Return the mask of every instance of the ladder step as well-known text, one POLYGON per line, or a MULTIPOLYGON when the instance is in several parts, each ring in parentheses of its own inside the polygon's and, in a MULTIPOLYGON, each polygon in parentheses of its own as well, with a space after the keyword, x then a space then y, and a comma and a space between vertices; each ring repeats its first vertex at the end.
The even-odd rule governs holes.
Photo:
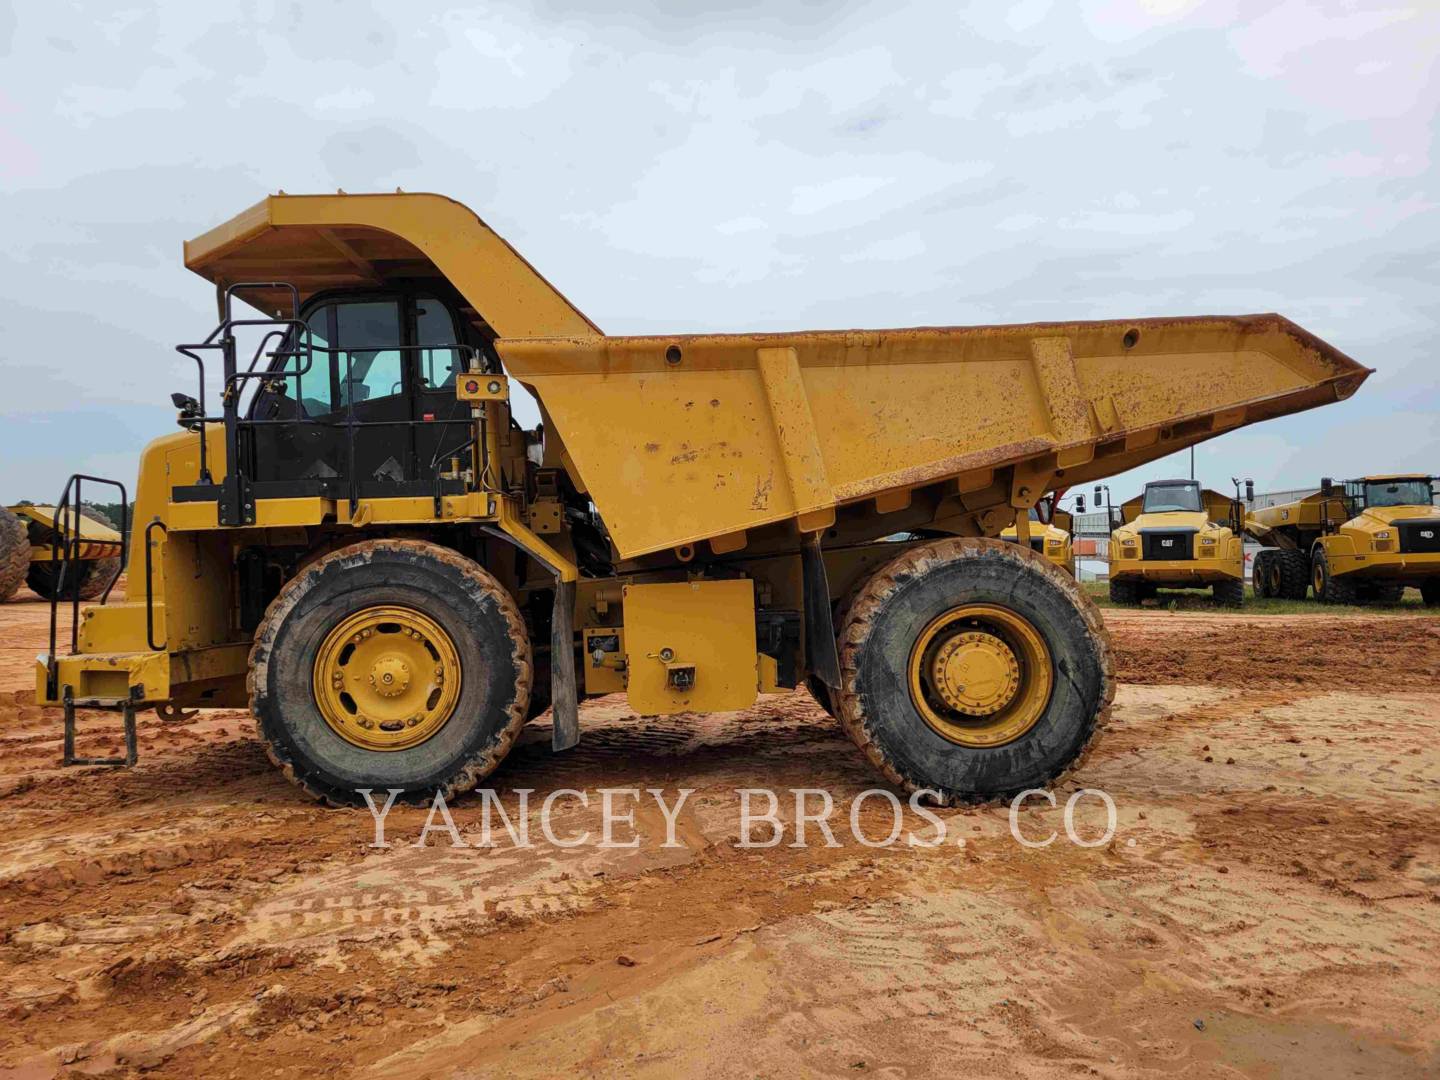
POLYGON ((134 766, 138 759, 136 728, 135 703, 129 699, 89 698, 74 699, 67 689, 63 702, 64 722, 64 735, 62 766, 95 766, 128 767, 134 766), (125 753, 123 757, 82 758, 75 755, 75 709, 77 704, 86 707, 118 709, 122 712, 122 719, 125 744, 125 753))

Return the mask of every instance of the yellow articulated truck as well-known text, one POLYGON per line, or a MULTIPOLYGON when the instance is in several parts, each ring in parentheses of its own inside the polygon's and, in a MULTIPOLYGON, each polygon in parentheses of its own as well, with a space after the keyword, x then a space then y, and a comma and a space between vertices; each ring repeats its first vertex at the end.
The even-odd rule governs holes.
POLYGON ((131 730, 138 708, 249 707, 276 766, 316 798, 350 804, 366 788, 417 801, 474 787, 500 764, 526 721, 549 707, 555 749, 578 742, 580 697, 624 692, 637 714, 736 710, 814 680, 847 732, 886 780, 945 802, 988 800, 1053 781, 1078 760, 1103 721, 1115 684, 1102 619, 1071 578, 1030 548, 1029 511, 1047 492, 1111 475, 1244 425, 1348 398, 1369 370, 1278 315, 796 333, 608 337, 470 210, 435 194, 272 196, 184 246, 186 266, 215 285, 220 324, 179 351, 196 364, 198 393, 174 393, 180 430, 151 442, 140 458, 126 600, 69 613, 37 666, 38 700, 62 707, 70 731, 76 706, 117 709, 131 730), (540 423, 522 429, 510 407, 521 386, 536 398, 540 423), (1014 522, 1020 543, 997 539, 1014 522))
POLYGON ((74 596, 83 599, 96 599, 109 590, 121 572, 123 542, 121 532, 98 512, 84 507, 78 515, 72 505, 68 527, 57 525, 55 507, 24 503, 9 507, 0 506, 0 602, 11 599, 22 583, 45 599, 74 596), (58 548, 62 531, 68 537, 69 551, 63 554, 58 548))
MULTIPOLYGON (((1075 564, 1072 541, 1073 531, 1073 518, 1070 512, 1053 508, 1053 496, 1048 496, 1029 511, 1029 542, 1032 549, 1045 557, 1047 561, 1075 577, 1075 564)), ((1000 539, 1018 543, 1018 524, 1012 524, 1000 532, 1000 539)))
POLYGON ((1311 587, 1316 599, 1330 604, 1398 603, 1406 586, 1419 588, 1426 606, 1440 606, 1440 507, 1434 506, 1435 477, 1419 474, 1392 474, 1344 481, 1340 486, 1325 478, 1318 490, 1295 501, 1253 510, 1246 517, 1246 531, 1265 547, 1254 558, 1252 577, 1256 595, 1303 599, 1311 587))
POLYGON ((1109 546, 1109 596, 1114 603, 1134 604, 1155 596, 1158 589, 1212 589, 1215 602, 1232 606, 1244 602, 1244 561, 1240 503, 1189 479, 1147 482, 1141 495, 1120 506, 1121 522, 1112 529, 1109 546))

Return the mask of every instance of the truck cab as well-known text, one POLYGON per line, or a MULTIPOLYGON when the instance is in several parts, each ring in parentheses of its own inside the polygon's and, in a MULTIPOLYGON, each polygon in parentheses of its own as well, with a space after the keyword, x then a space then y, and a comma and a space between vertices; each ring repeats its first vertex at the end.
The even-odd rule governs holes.
POLYGON ((1236 606, 1243 601, 1243 542, 1236 528, 1234 502, 1218 492, 1206 490, 1195 480, 1166 480, 1147 483, 1141 495, 1120 507, 1121 522, 1112 529, 1109 550, 1109 585, 1111 601, 1130 605, 1155 596, 1158 588, 1191 589, 1211 588, 1217 602, 1236 606))
POLYGON ((1434 504, 1435 477, 1422 474, 1384 474, 1343 481, 1340 485, 1323 481, 1320 497, 1338 511, 1325 518, 1341 517, 1344 521, 1323 531, 1311 544, 1311 583, 1318 600, 1343 603, 1397 602, 1408 585, 1419 589, 1427 606, 1440 605, 1440 508, 1434 504))

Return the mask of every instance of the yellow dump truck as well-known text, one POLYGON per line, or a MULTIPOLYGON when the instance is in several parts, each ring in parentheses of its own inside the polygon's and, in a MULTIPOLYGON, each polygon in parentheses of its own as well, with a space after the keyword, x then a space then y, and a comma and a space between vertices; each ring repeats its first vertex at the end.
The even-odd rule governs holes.
POLYGON ((1435 477, 1419 474, 1389 474, 1344 481, 1341 486, 1326 478, 1317 491, 1293 501, 1248 512, 1245 530, 1265 547, 1254 557, 1252 576, 1256 595, 1304 599, 1310 587, 1321 602, 1353 604, 1398 602, 1407 586, 1419 588, 1426 606, 1440 606, 1440 509, 1434 505, 1435 477))
POLYGON ((1099 614, 1070 577, 1030 549, 1028 512, 1047 492, 1128 469, 1244 425, 1347 398, 1369 371, 1279 315, 798 333, 608 337, 465 206, 437 195, 274 195, 185 245, 185 265, 216 286, 220 325, 179 351, 196 363, 199 392, 174 394, 181 430, 153 441, 140 458, 127 602, 88 607, 37 664, 38 700, 62 706, 69 731, 76 705, 117 708, 131 730, 139 707, 249 706, 274 763, 309 793, 342 804, 369 788, 414 801, 471 788, 500 764, 526 721, 548 707, 555 749, 577 743, 579 697, 623 692, 642 715, 740 709, 814 679, 846 730, 884 778, 945 802, 989 799, 1053 781, 1079 758, 1100 725, 1115 688, 1110 650, 1099 614), (510 411, 518 383, 537 398, 541 423, 523 430, 510 411), (1021 543, 996 539, 1013 522, 1021 543))
POLYGON ((55 507, 23 503, 10 507, 0 506, 0 602, 11 599, 22 583, 45 599, 74 596, 80 599, 95 599, 108 591, 121 571, 123 543, 121 532, 102 515, 86 507, 77 515, 71 511, 72 522, 58 524, 55 507), (68 559, 60 550, 62 533, 69 537, 68 559))
MULTIPOLYGON (((1040 504, 1029 509, 1029 541, 1031 548, 1073 578, 1075 574, 1075 563, 1072 544, 1073 526, 1073 517, 1068 511, 1053 509, 1047 505, 1050 501, 1049 497, 1040 504)), ((1019 536, 1018 525, 1012 524, 1000 532, 1000 539, 1018 543, 1019 536)))
POLYGON ((1232 606, 1242 604, 1244 595, 1244 564, 1241 504, 1192 480, 1170 480, 1147 483, 1142 494, 1120 506, 1121 524, 1112 530, 1109 545, 1109 596, 1114 603, 1135 604, 1156 595, 1157 589, 1212 589, 1215 602, 1232 606))

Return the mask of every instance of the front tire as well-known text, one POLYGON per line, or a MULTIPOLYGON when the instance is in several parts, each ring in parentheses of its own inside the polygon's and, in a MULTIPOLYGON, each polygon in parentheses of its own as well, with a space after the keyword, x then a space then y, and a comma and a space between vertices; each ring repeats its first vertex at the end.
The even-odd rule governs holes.
POLYGON ((1421 594, 1424 607, 1440 607, 1440 579, 1424 582, 1421 587, 1421 594))
POLYGON ((1230 607, 1242 607, 1244 600, 1244 584, 1242 579, 1227 579, 1220 582, 1216 582, 1212 587, 1213 598, 1218 605, 1230 607))
POLYGON ((1112 604, 1128 606, 1136 606, 1142 601, 1142 584, 1130 579, 1123 579, 1117 580, 1112 578, 1109 582, 1109 598, 1112 604))
POLYGON ((1357 583, 1344 577, 1336 577, 1332 572, 1323 548, 1317 548, 1312 560, 1312 583, 1316 599, 1323 603, 1345 605, 1361 605, 1364 601, 1357 583))
POLYGON ((894 784, 911 791, 929 789, 944 804, 994 800, 1050 784, 1079 761, 1102 724, 1115 689, 1109 638, 1098 611, 1075 581, 1031 551, 1005 541, 957 538, 924 545, 905 552, 874 574, 854 598, 841 637, 841 676, 838 709, 843 726, 875 766, 894 784))
POLYGON ((524 622, 510 594, 483 567, 445 547, 421 541, 387 539, 360 543, 315 560, 285 585, 266 613, 252 647, 248 685, 252 710, 273 762, 310 795, 332 804, 358 804, 361 789, 371 789, 378 803, 396 788, 399 801, 415 803, 472 789, 504 759, 525 721, 532 682, 531 649, 524 622))

